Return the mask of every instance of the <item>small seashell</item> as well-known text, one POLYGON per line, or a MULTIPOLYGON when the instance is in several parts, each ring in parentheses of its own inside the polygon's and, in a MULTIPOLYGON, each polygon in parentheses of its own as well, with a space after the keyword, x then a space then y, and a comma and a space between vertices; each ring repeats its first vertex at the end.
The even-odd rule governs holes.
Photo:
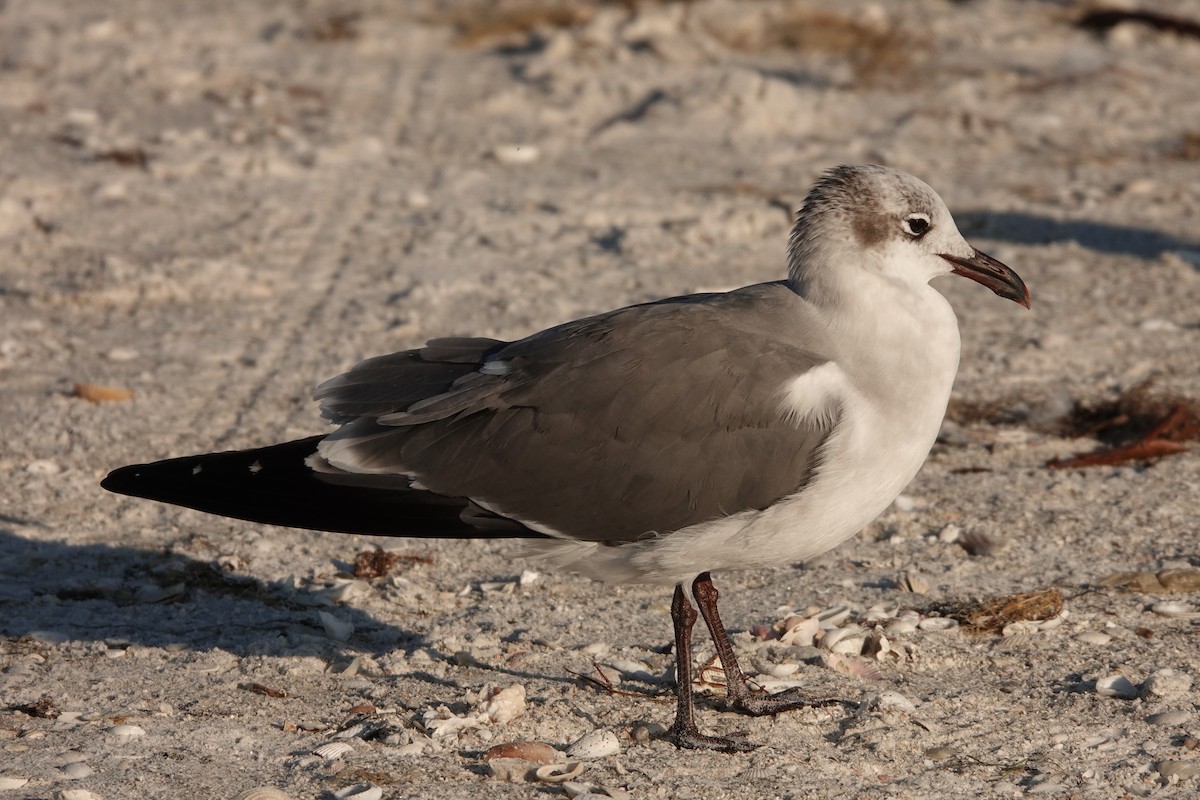
POLYGON ((515 684, 504 689, 496 691, 489 701, 486 710, 487 717, 495 724, 502 725, 518 717, 524 712, 526 705, 526 692, 524 686, 520 684, 515 684))
POLYGON ((824 657, 823 662, 826 667, 843 674, 871 681, 881 680, 883 676, 882 672, 874 662, 870 662, 858 656, 831 653, 824 657))
POLYGON ((383 788, 369 783, 364 783, 345 788, 334 793, 334 797, 340 800, 380 800, 383 795, 383 788))
POLYGON ((830 630, 821 638, 819 644, 820 648, 834 652, 852 653, 856 654, 861 651, 861 639, 862 631, 856 624, 842 628, 830 630), (858 639, 857 648, 834 650, 845 639, 858 639))
POLYGON ((323 744, 313 749, 311 753, 327 760, 335 760, 353 752, 353 747, 344 741, 336 741, 323 744))
POLYGON ((533 163, 541 156, 539 148, 532 145, 512 144, 498 146, 492 149, 492 155, 499 163, 510 165, 521 165, 533 163))
POLYGON ((791 646, 812 646, 816 636, 821 628, 819 620, 811 617, 801 617, 794 615, 787 618, 784 622, 785 630, 780 636, 780 643, 791 646))
POLYGON ((1146 721, 1152 724, 1168 726, 1178 726, 1186 724, 1191 719, 1191 713, 1186 710, 1179 709, 1161 712, 1147 716, 1146 721))
POLYGON ((616 734, 608 730, 596 730, 582 736, 568 747, 567 754, 573 758, 587 760, 596 759, 621 752, 621 747, 616 734))
POLYGON ((1138 689, 1123 675, 1116 673, 1096 680, 1096 692, 1103 696, 1127 700, 1135 699, 1138 695, 1138 689))
POLYGON ((540 577, 540 573, 534 570, 524 569, 518 579, 518 586, 525 587, 534 584, 540 577))
POLYGON ((887 707, 899 709, 908 713, 915 713, 917 709, 913 701, 902 694, 893 690, 886 690, 879 693, 877 701, 878 705, 882 708, 887 707))
POLYGON ((255 787, 246 790, 235 796, 234 800, 293 800, 290 796, 278 789, 271 787, 255 787))
POLYGON ((122 737, 138 737, 143 736, 147 733, 140 726, 127 724, 118 724, 107 729, 107 732, 112 735, 122 737))
POLYGON ((928 581, 919 573, 912 571, 906 571, 899 576, 898 583, 899 587, 904 591, 919 594, 927 594, 930 587, 928 581))
POLYGON ((550 745, 539 742, 516 742, 496 745, 488 749, 484 754, 484 759, 488 761, 499 758, 516 759, 545 764, 554 763, 560 759, 562 754, 550 745))
POLYGON ((946 617, 930 617, 917 622, 917 628, 922 631, 930 632, 951 630, 958 627, 958 622, 952 618, 946 617))
POLYGON ((85 778, 91 776, 95 771, 85 763, 81 762, 74 762, 64 765, 61 769, 62 774, 67 778, 73 780, 85 778))
POLYGON ((843 605, 829 608, 817 614, 817 618, 822 629, 831 630, 839 627, 849 618, 851 611, 849 607, 843 605))
POLYGON ((950 544, 957 541, 962 532, 959 526, 952 524, 947 524, 938 534, 938 540, 943 543, 950 544))
POLYGON ((585 767, 580 761, 570 763, 561 763, 545 765, 537 769, 535 773, 538 780, 547 783, 560 784, 571 780, 579 775, 584 771, 585 767))
POLYGON ((348 640, 354 631, 355 627, 351 622, 345 621, 332 614, 325 611, 318 611, 318 615, 322 625, 327 635, 332 639, 343 642, 348 640))
POLYGON ((1075 639, 1086 644, 1101 646, 1110 643, 1113 637, 1109 634, 1099 631, 1084 631, 1077 635, 1075 639))
POLYGON ((60 791, 57 795, 57 800, 102 800, 101 796, 95 793, 85 789, 67 789, 60 791))
POLYGON ((875 605, 867 610, 865 618, 868 621, 882 621, 895 617, 899 609, 898 603, 890 602, 875 605))
POLYGON ((1194 619, 1200 617, 1195 611, 1193 607, 1186 603, 1178 601, 1163 601, 1155 604, 1150 608, 1154 613, 1163 616, 1175 618, 1190 619, 1194 619))
POLYGON ((889 640, 882 631, 876 629, 868 632, 860 652, 862 655, 874 657, 881 660, 891 649, 889 640))
POLYGON ((78 397, 94 404, 113 402, 122 402, 130 400, 134 397, 134 392, 130 389, 85 383, 76 383, 73 388, 73 394, 78 397))
POLYGON ((28 778, 13 776, 0 776, 0 790, 9 790, 21 788, 29 782, 28 778))
POLYGON ((918 628, 917 621, 909 618, 899 618, 887 624, 885 630, 888 635, 895 638, 915 632, 918 628))

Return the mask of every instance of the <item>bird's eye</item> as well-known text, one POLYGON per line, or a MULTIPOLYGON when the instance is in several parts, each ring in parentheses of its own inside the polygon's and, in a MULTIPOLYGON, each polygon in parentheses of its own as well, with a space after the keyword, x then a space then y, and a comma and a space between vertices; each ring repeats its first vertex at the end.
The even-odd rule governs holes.
POLYGON ((919 238, 927 232, 931 226, 930 218, 923 214, 913 214, 903 221, 903 226, 906 232, 915 238, 919 238))

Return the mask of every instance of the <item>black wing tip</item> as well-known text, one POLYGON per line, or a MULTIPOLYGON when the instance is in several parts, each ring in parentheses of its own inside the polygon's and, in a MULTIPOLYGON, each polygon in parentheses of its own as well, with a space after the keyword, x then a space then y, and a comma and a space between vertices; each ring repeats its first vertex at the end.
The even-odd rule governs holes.
POLYGON ((114 469, 99 483, 101 487, 110 492, 129 495, 138 496, 136 486, 140 481, 142 468, 147 465, 138 464, 125 466, 114 469))

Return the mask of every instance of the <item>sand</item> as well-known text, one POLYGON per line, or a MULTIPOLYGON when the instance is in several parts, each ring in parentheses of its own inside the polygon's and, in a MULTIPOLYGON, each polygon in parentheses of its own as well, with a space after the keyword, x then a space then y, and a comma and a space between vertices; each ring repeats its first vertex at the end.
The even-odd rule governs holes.
MULTIPOLYGON (((1054 470, 1046 462, 1130 442, 1179 405, 1194 411, 1200 392, 1200 38, 1130 20, 1101 31, 1078 26, 1086 6, 1036 2, 746 3, 180 2, 11 0, 0 7, 0 780, 0 798, 232 797, 252 786, 276 787, 294 798, 346 796, 398 798, 545 798, 586 791, 635 798, 1195 797, 1200 773, 1196 569, 1200 567, 1200 446, 1158 459, 1054 470), (1031 313, 954 277, 938 284, 958 309, 965 350, 949 419, 929 462, 895 505, 861 535, 815 562, 716 576, 727 621, 751 669, 870 703, 751 720, 702 703, 701 727, 727 736, 740 730, 762 747, 740 756, 679 751, 653 735, 671 720, 669 589, 604 586, 520 561, 515 544, 385 540, 267 528, 106 494, 97 484, 108 469, 130 462, 267 443, 324 431, 308 391, 361 358, 453 334, 516 337, 592 311, 693 291, 780 278, 790 215, 823 168, 869 160, 916 173, 941 192, 971 242, 1020 271, 1034 295, 1031 313), (1061 591, 1066 615, 980 633, 934 621, 957 601, 1050 589, 1061 591), (777 641, 781 619, 844 606, 852 635, 886 636, 886 653, 859 656, 777 641), (493 744, 543 741, 583 768, 570 785, 525 780, 527 768, 483 758, 493 744), (385 577, 353 579, 354 557, 379 545, 401 555, 385 577), (594 731, 611 731, 621 751, 583 762, 570 743, 594 731), (99 404, 78 395, 76 383, 119 391, 99 404), (1108 578, 1133 571, 1142 581, 1124 589, 1108 578), (352 746, 341 754, 312 750, 333 740, 352 746), (612 688, 583 679, 600 667, 612 688)), ((1191 3, 1142 4, 1197 20, 1191 3)))

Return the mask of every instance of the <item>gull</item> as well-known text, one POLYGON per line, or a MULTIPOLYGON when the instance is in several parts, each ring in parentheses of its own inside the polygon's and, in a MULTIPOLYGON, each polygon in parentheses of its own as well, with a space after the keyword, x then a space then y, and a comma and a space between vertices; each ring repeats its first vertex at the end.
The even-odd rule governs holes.
POLYGON ((923 465, 941 427, 960 357, 959 330, 951 305, 928 281, 953 272, 1029 308, 1029 292, 1016 272, 968 244, 935 190, 907 173, 877 165, 853 165, 827 170, 807 194, 788 242, 786 279, 719 293, 694 294, 631 306, 562 324, 513 342, 482 338, 434 338, 423 347, 368 359, 315 388, 324 418, 340 426, 331 433, 256 449, 205 454, 119 468, 102 482, 108 490, 262 523, 336 532, 406 537, 530 539, 536 553, 561 568, 602 581, 651 582, 674 587, 672 607, 676 662, 676 715, 666 737, 680 747, 732 751, 750 749, 748 741, 703 734, 695 722, 691 636, 700 611, 727 679, 726 707, 747 715, 773 714, 823 702, 794 689, 770 695, 747 683, 718 612, 712 571, 764 568, 811 559, 853 536, 887 508, 923 465))

